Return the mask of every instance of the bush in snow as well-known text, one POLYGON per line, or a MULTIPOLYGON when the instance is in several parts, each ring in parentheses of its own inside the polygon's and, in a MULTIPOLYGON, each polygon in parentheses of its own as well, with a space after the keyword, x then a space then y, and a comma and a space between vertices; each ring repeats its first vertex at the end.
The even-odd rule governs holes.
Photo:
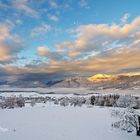
POLYGON ((25 101, 23 97, 22 96, 21 94, 16 100, 18 108, 19 107, 24 107, 25 105, 25 101))
POLYGON ((21 107, 25 106, 25 101, 23 97, 22 99, 22 96, 17 97, 15 96, 10 96, 12 97, 7 97, 2 99, 0 105, 0 106, 2 109, 7 108, 9 109, 17 107, 21 107))
POLYGON ((121 96, 117 95, 103 95, 97 96, 93 95, 92 97, 91 95, 91 103, 92 105, 103 106, 111 106, 120 107, 124 108, 129 107, 136 109, 140 109, 140 97, 136 97, 128 95, 121 96))
POLYGON ((12 96, 14 97, 7 97, 5 100, 5 107, 11 109, 9 108, 14 108, 16 105, 16 97, 12 96))
POLYGON ((34 99, 32 99, 30 103, 30 104, 33 108, 36 104, 36 100, 34 99))
POLYGON ((133 132, 135 128, 137 132, 137 136, 138 134, 140 137, 140 116, 135 110, 131 108, 128 108, 122 111, 118 110, 113 111, 112 114, 114 116, 119 118, 119 120, 111 125, 115 128, 119 128, 128 132, 133 132))
POLYGON ((103 106, 115 106, 116 104, 117 99, 118 101, 119 95, 101 95, 99 96, 91 96, 91 103, 92 105, 103 106))
POLYGON ((60 105, 65 107, 66 106, 70 105, 69 104, 69 100, 68 97, 65 97, 60 100, 60 105))
POLYGON ((136 100, 135 101, 136 106, 133 108, 137 109, 140 109, 140 97, 135 97, 136 100))
POLYGON ((85 105, 91 105, 91 98, 89 97, 87 97, 85 103, 85 105))
POLYGON ((116 105, 117 107, 121 107, 125 108, 128 107, 132 108, 136 107, 136 102, 135 97, 127 95, 123 96, 119 96, 121 97, 117 100, 116 105))
POLYGON ((82 106, 82 104, 85 104, 86 100, 84 97, 71 97, 69 103, 70 101, 70 105, 75 107, 76 106, 82 106))

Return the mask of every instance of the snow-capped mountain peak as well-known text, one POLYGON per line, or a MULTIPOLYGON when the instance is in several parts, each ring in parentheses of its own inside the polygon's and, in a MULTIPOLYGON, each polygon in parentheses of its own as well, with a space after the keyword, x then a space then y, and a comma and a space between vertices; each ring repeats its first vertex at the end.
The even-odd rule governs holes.
POLYGON ((111 77, 111 75, 103 74, 97 74, 93 76, 86 79, 90 80, 88 81, 94 81, 107 80, 111 77))

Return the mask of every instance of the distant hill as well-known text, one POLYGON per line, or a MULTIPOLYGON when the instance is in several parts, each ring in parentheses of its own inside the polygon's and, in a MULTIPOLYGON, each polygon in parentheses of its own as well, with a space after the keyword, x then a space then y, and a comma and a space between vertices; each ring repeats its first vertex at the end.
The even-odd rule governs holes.
POLYGON ((75 77, 73 78, 66 79, 60 82, 58 82, 58 83, 53 85, 53 87, 62 87, 69 88, 76 87, 74 88, 79 87, 88 87, 92 85, 92 81, 91 83, 87 78, 75 77))
POLYGON ((121 89, 136 88, 140 88, 140 74, 136 73, 138 74, 132 74, 132 73, 130 74, 113 75, 99 74, 97 74, 88 78, 84 78, 78 77, 71 78, 64 80, 60 81, 62 82, 58 82, 55 84, 51 86, 53 87, 64 87, 68 88, 75 87, 88 87, 98 89, 105 89, 112 88, 121 89))
POLYGON ((0 87, 14 87, 25 88, 29 88, 44 87, 42 88, 51 87, 68 88, 76 88, 83 87, 97 89, 108 89, 112 88, 119 89, 135 89, 140 88, 140 73, 127 73, 125 74, 115 75, 97 74, 87 78, 79 77, 74 77, 62 80, 61 79, 55 80, 47 80, 47 82, 43 81, 28 81, 24 80, 4 81, 0 81, 0 87))

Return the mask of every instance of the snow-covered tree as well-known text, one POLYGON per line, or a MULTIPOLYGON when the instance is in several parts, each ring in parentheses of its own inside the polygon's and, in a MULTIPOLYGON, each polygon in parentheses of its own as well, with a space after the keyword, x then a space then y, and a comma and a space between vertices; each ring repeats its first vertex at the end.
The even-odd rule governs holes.
POLYGON ((117 107, 121 107, 126 108, 127 107, 134 108, 136 106, 136 102, 135 97, 128 95, 124 95, 126 96, 119 96, 121 97, 117 100, 116 105, 117 107))
POLYGON ((70 105, 69 104, 69 100, 68 97, 65 97, 60 100, 60 105, 65 107, 66 106, 70 105))
POLYGON ((24 107, 25 105, 25 101, 23 97, 22 96, 21 94, 16 100, 17 106, 20 107, 24 107))
POLYGON ((138 137, 139 135, 140 137, 140 114, 133 109, 131 108, 126 108, 128 109, 124 109, 123 111, 118 110, 114 110, 112 113, 112 115, 119 118, 119 120, 111 125, 115 128, 119 128, 128 132, 133 132, 135 128, 137 132, 138 137))
POLYGON ((30 105, 33 107, 36 105, 36 100, 35 99, 31 99, 30 105))

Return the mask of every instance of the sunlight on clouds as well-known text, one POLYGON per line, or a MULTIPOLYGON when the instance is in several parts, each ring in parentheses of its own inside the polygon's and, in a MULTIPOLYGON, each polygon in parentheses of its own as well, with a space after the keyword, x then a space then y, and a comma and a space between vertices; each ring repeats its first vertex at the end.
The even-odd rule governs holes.
MULTIPOLYGON (((129 23, 128 24, 128 19, 131 14, 127 13, 121 18, 117 19, 122 23, 106 22, 93 22, 90 20, 87 22, 81 20, 81 13, 79 13, 79 17, 68 17, 67 8, 64 8, 64 5, 68 4, 70 12, 77 10, 77 9, 74 10, 75 7, 82 9, 81 7, 86 7, 90 6, 87 0, 80 0, 76 5, 75 0, 73 7, 71 6, 72 2, 65 2, 61 5, 55 0, 44 1, 38 2, 33 3, 33 1, 23 0, 14 0, 11 2, 5 4, 9 6, 11 4, 11 8, 14 12, 14 21, 7 19, 6 18, 4 23, 0 23, 0 60, 7 73, 19 74, 22 73, 36 73, 34 72, 43 73, 81 73, 86 75, 98 72, 113 73, 117 73, 120 71, 140 68, 140 23, 140 17, 138 16, 129 23), (23 57, 24 53, 27 61, 29 55, 32 57, 30 62, 23 61, 24 65, 18 64, 22 61, 16 57, 22 54, 23 57), (23 45, 21 37, 17 34, 21 34, 22 38, 26 40, 26 45, 23 45), (54 31, 54 29, 60 29, 61 33, 59 35, 58 31, 54 31), (54 32, 58 32, 58 36, 56 37, 54 32), (23 18, 18 17, 23 13, 23 18), (24 29, 30 30, 27 33, 24 29), (66 32, 71 29, 73 32, 66 32), (77 22, 78 20, 78 24, 72 24, 77 22), (63 19, 62 14, 65 14, 63 19), (47 34, 49 37, 45 38, 47 34), (47 8, 44 6, 48 6, 47 8), (18 53, 22 51, 22 53, 18 53)), ((84 8, 86 14, 91 14, 86 11, 86 8, 84 8)), ((88 18, 88 16, 84 19, 88 18)))
POLYGON ((47 46, 41 46, 37 48, 37 54, 41 56, 47 56, 50 52, 47 46))
MULTIPOLYGON (((47 69, 53 72, 59 71, 70 72, 74 72, 74 71, 86 73, 93 73, 98 71, 102 72, 111 73, 116 72, 116 73, 124 69, 128 70, 134 68, 132 69, 139 68, 140 66, 140 56, 139 58, 140 51, 139 44, 140 46, 139 37, 138 39, 140 28, 140 17, 136 17, 130 24, 126 24, 122 27, 116 24, 109 25, 107 24, 84 25, 79 27, 75 30, 76 37, 75 41, 66 41, 56 45, 56 52, 57 54, 57 50, 61 50, 69 59, 65 60, 57 61, 57 59, 54 61, 50 61, 47 65, 47 69), (92 55, 93 51, 95 55, 92 55), (110 48, 107 47, 109 46, 110 48), (86 59, 81 59, 84 58, 86 59)), ((42 49, 43 53, 47 52, 48 54, 48 50, 42 49)), ((42 66, 43 70, 45 66, 42 66)))
POLYGON ((0 44, 0 62, 7 61, 9 61, 11 58, 10 53, 10 49, 2 44, 0 44))
POLYGON ((13 76, 23 76, 28 75, 26 79, 30 79, 30 76, 34 78, 38 75, 37 79, 42 75, 45 80, 44 75, 55 75, 61 76, 65 75, 69 75, 73 76, 75 73, 83 76, 87 76, 99 73, 108 73, 108 74, 125 72, 140 71, 140 11, 137 3, 133 2, 126 2, 127 0, 112 1, 108 2, 104 1, 80 0, 79 1, 73 0, 61 0, 63 1, 55 0, 1 0, 0 5, 1 12, 0 13, 0 75, 13 76))
MULTIPOLYGON (((29 67, 23 67, 19 68, 15 67, 8 67, 6 68, 8 73, 20 74, 23 73, 36 73, 34 72, 41 73, 61 73, 63 72, 64 74, 73 73, 75 72, 80 73, 84 75, 91 75, 98 72, 103 73, 118 73, 119 71, 126 70, 129 72, 129 70, 137 68, 136 69, 140 67, 140 58, 139 56, 140 52, 140 48, 136 47, 129 47, 125 48, 121 48, 104 52, 104 54, 98 54, 94 56, 92 56, 86 59, 78 60, 60 60, 62 61, 56 60, 50 60, 50 61, 37 64, 33 65, 29 67)), ((45 51, 42 48, 43 52, 45 51)))
POLYGON ((10 29, 9 25, 5 24, 0 24, 0 41, 4 41, 5 39, 10 37, 10 29))
POLYGON ((20 51, 20 50, 22 47, 22 43, 23 43, 21 39, 17 34, 13 34, 11 33, 12 27, 13 25, 7 23, 3 23, 1 24, 0 25, 0 61, 4 63, 5 61, 5 63, 11 61, 15 58, 15 54, 20 51), (11 43, 8 43, 9 42, 11 43))
POLYGON ((75 29, 75 37, 76 35, 75 41, 66 41, 59 44, 57 44, 57 48, 61 49, 68 50, 68 54, 76 54, 73 56, 77 56, 76 55, 80 57, 80 54, 82 54, 93 51, 99 51, 107 50, 109 45, 109 47, 117 47, 124 46, 122 47, 129 45, 136 41, 138 39, 137 37, 140 31, 140 17, 136 17, 130 24, 126 24, 122 27, 116 24, 109 25, 107 24, 97 24, 83 25, 75 29), (129 44, 128 43, 129 41, 129 44))

